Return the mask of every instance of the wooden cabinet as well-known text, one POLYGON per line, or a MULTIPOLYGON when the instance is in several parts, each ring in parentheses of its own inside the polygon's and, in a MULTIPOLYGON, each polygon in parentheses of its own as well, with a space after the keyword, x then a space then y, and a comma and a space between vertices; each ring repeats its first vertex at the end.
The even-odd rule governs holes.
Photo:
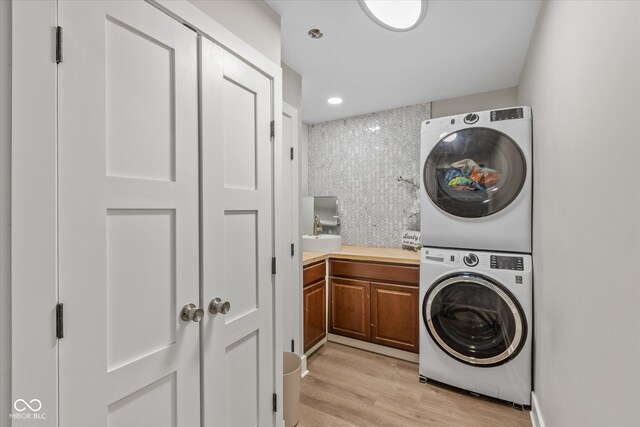
POLYGON ((392 284, 370 282, 371 342, 412 352, 418 353, 419 329, 418 287, 392 284))
POLYGON ((326 299, 326 283, 324 279, 304 288, 303 292, 304 304, 304 350, 305 352, 320 342, 326 335, 326 311, 325 307, 326 299))
POLYGON ((303 271, 303 294, 304 330, 303 335, 304 343, 303 347, 305 352, 323 340, 326 336, 326 312, 326 283, 325 279, 326 267, 324 260, 322 262, 305 267, 303 271))
POLYGON ((419 351, 419 266, 340 260, 330 260, 330 299, 329 303, 330 317, 330 332, 336 334, 416 353, 419 351))
POLYGON ((336 278, 332 278, 330 284, 330 332, 341 335, 363 340, 370 340, 370 334, 369 283, 364 281, 336 278))

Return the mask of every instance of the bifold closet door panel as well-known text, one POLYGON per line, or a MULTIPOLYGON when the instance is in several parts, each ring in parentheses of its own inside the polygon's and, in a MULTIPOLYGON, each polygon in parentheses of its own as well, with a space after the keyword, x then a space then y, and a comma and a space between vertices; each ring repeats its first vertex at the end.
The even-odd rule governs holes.
POLYGON ((59 99, 59 171, 59 295, 64 307, 64 337, 59 342, 59 426, 200 426, 199 326, 193 321, 180 319, 181 308, 190 303, 199 305, 198 150, 197 34, 144 1, 58 1, 59 22, 64 31, 64 61, 58 65, 59 99))
POLYGON ((200 38, 201 128, 202 264, 203 297, 208 309, 202 327, 203 381, 203 426, 224 426, 273 425, 272 396, 274 389, 272 302, 273 288, 271 269, 272 243, 272 145, 270 139, 271 101, 271 83, 269 79, 244 62, 205 38, 200 38))

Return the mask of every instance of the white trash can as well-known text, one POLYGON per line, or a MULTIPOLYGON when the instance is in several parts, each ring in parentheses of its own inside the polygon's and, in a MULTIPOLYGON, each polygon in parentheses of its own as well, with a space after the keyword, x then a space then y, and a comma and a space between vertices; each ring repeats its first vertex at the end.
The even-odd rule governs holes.
POLYGON ((284 402, 283 407, 285 427, 293 427, 297 425, 299 420, 300 386, 301 386, 301 357, 295 353, 289 352, 283 352, 283 386, 284 402))

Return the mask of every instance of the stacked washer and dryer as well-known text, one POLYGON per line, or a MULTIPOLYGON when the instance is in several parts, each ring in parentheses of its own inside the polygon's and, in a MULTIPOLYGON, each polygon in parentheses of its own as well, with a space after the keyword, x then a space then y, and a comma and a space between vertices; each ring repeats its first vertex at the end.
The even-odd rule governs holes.
POLYGON ((421 132, 421 163, 422 167, 421 216, 422 241, 420 279, 421 316, 419 369, 421 381, 433 380, 521 405, 530 405, 532 344, 532 301, 533 297, 531 248, 532 206, 532 149, 531 112, 529 107, 517 107, 434 119, 423 122, 421 132))

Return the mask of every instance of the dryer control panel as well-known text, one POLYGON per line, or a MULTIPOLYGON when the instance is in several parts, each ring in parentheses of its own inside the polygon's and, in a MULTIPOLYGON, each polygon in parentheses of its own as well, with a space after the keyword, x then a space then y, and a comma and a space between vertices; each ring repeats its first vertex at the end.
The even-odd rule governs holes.
POLYGON ((507 120, 520 119, 524 118, 523 108, 519 107, 520 108, 514 108, 499 110, 495 110, 490 112, 490 121, 498 121, 507 120))

